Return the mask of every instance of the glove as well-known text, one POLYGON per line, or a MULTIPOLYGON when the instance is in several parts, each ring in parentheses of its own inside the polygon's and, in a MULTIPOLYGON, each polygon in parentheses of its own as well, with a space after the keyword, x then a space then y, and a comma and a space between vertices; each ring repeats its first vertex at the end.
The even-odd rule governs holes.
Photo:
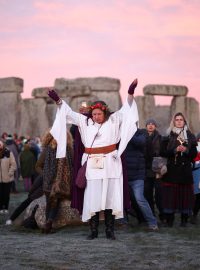
POLYGON ((56 104, 61 104, 62 102, 62 101, 59 97, 55 90, 53 89, 49 89, 48 92, 48 96, 56 102, 56 104))
POLYGON ((136 87, 138 83, 138 81, 136 78, 131 84, 129 87, 128 92, 128 94, 133 95, 136 87))

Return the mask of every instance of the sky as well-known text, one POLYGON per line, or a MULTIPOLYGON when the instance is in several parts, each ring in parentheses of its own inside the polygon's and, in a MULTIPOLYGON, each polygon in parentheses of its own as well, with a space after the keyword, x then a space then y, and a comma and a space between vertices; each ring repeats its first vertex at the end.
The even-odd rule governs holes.
MULTIPOLYGON (((0 78, 9 77, 21 77, 24 81, 24 90, 23 97, 30 97, 33 89, 39 87, 53 86, 55 79, 63 77, 69 79, 80 77, 96 77, 103 76, 117 78, 121 81, 121 95, 124 101, 128 87, 135 77, 139 82, 135 95, 143 95, 143 87, 148 84, 167 84, 186 85, 189 89, 188 96, 194 97, 200 102, 200 4, 200 0, 86 0, 0 0, 0 57, 1 61, 0 78)), ((165 103, 166 98, 158 98, 158 103, 165 103)))

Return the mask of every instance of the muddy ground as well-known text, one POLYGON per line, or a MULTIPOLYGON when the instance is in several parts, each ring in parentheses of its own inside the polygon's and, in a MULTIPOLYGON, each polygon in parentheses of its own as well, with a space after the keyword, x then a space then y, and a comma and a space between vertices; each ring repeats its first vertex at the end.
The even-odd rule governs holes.
MULTIPOLYGON (((185 270, 196 270, 200 269, 200 258, 199 254, 200 246, 200 226, 189 224, 187 228, 179 228, 179 217, 177 216, 174 228, 160 228, 158 232, 147 232, 144 227, 140 228, 134 218, 130 218, 130 222, 128 226, 116 225, 116 234, 117 240, 113 241, 105 239, 104 224, 100 225, 99 234, 99 238, 91 241, 86 240, 88 233, 88 226, 83 226, 65 227, 54 234, 44 235, 39 230, 33 231, 24 229, 16 225, 8 226, 4 226, 7 216, 0 215, 0 269, 3 270, 63 270, 70 270, 93 269, 98 270, 102 269, 107 270, 129 269, 144 270, 148 269, 156 270, 160 269, 165 270, 174 270, 178 269, 185 270)), ((19 194, 11 194, 10 211, 27 196, 22 190, 19 194)))

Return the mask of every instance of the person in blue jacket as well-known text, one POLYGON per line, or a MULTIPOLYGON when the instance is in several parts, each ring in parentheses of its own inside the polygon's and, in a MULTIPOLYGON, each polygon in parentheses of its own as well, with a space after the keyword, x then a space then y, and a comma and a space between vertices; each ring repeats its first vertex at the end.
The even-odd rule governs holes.
POLYGON ((143 216, 147 223, 150 230, 154 231, 158 230, 157 222, 156 218, 153 214, 148 202, 147 201, 144 196, 144 188, 145 170, 145 166, 146 134, 146 130, 138 129, 134 135, 129 142, 125 151, 125 156, 127 168, 128 180, 129 186, 134 196, 138 206, 141 211, 143 216))

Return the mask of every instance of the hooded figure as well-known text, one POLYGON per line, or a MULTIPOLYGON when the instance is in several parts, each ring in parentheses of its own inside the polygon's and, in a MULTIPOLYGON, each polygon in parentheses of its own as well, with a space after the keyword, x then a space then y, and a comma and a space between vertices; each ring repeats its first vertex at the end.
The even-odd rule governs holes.
POLYGON ((161 147, 161 155, 167 158, 167 173, 163 176, 162 181, 162 200, 163 210, 165 214, 168 226, 173 226, 175 212, 179 212, 181 215, 181 226, 186 226, 188 218, 188 216, 192 214, 194 199, 192 170, 191 163, 195 157, 197 153, 196 145, 197 145, 195 136, 191 132, 188 128, 186 120, 183 114, 180 112, 176 113, 172 119, 170 126, 168 130, 169 136, 163 139, 161 147))

